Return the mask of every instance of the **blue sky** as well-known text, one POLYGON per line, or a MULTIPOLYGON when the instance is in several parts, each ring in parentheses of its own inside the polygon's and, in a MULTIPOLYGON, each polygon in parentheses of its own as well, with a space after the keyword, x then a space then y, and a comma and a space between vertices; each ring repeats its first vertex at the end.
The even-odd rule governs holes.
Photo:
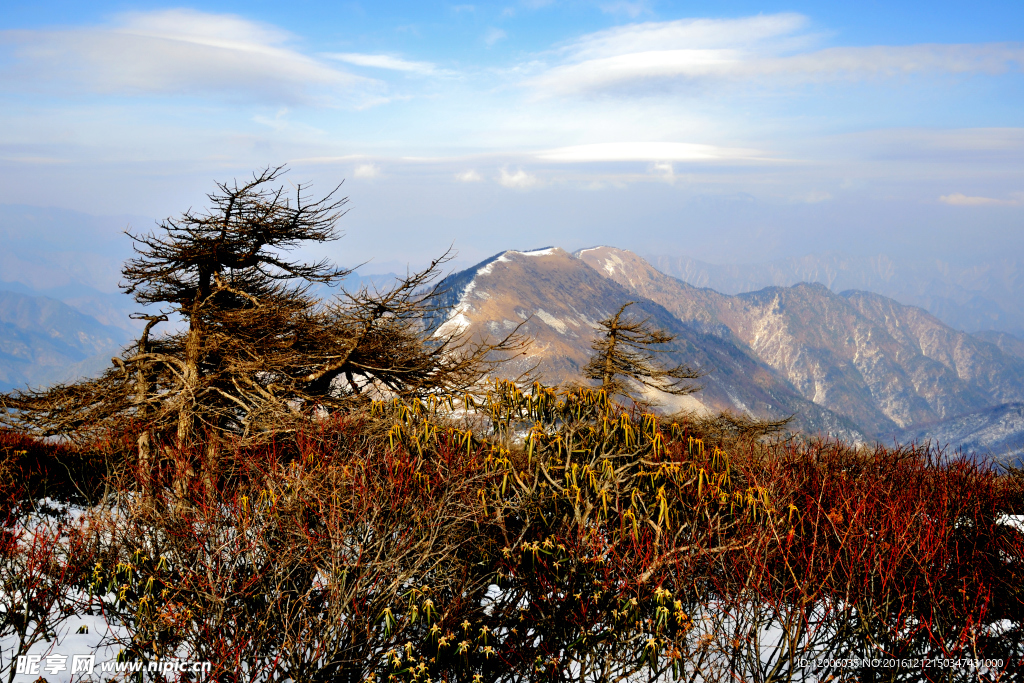
POLYGON ((243 175, 258 167, 289 162, 292 178, 325 190, 344 179, 352 210, 342 221, 347 237, 326 252, 344 263, 419 264, 453 243, 466 263, 503 249, 559 245, 571 249, 604 242, 646 253, 684 254, 715 262, 749 262, 826 250, 972 261, 1024 257, 1024 2, 699 3, 646 0, 523 0, 505 3, 435 2, 5 3, 0 17, 0 203, 51 206, 94 214, 162 217, 202 203, 214 181, 243 175))

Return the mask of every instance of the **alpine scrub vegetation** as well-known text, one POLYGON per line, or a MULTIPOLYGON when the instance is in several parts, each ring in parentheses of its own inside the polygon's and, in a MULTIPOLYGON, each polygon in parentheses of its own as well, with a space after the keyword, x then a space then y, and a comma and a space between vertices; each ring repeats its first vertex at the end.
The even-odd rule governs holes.
POLYGON ((1024 536, 1004 518, 1024 512, 1022 477, 914 448, 854 448, 838 442, 781 438, 778 424, 730 417, 661 416, 632 399, 637 384, 685 394, 697 373, 658 365, 649 351, 668 336, 619 312, 604 322, 586 376, 600 385, 562 388, 487 379, 487 373, 520 343, 514 336, 492 344, 428 335, 433 267, 383 292, 359 291, 325 303, 311 296, 308 283, 334 281, 344 270, 284 260, 281 252, 307 240, 330 239, 343 200, 285 201, 272 168, 244 185, 221 185, 208 215, 188 214, 144 238, 124 274, 140 301, 164 304, 139 339, 99 380, 3 396, 7 430, 0 434, 0 675, 13 681, 16 657, 47 641, 55 643, 75 615, 102 615, 122 659, 151 662, 177 658, 211 662, 218 681, 464 682, 673 680, 720 681, 886 680, 907 681, 1016 680, 1024 657, 1024 536), (153 329, 176 315, 185 328, 159 336, 153 329), (983 668, 932 666, 935 661, 984 661, 983 668))
MULTIPOLYGON (((106 498, 89 508, 87 525, 60 520, 62 534, 43 535, 36 518, 18 508, 5 519, 4 578, 9 595, 27 558, 43 556, 34 584, 55 615, 101 613, 116 629, 122 656, 137 662, 179 657, 213 662, 218 680, 460 681, 677 679, 703 680, 809 680, 833 676, 863 679, 879 672, 849 663, 889 657, 903 664, 883 672, 882 680, 975 680, 976 670, 928 667, 927 658, 992 660, 984 680, 1012 680, 1020 663, 1024 538, 999 518, 1021 504, 1017 480, 965 461, 941 462, 916 449, 863 451, 827 442, 758 441, 742 431, 622 409, 599 390, 531 388, 501 382, 484 394, 372 402, 365 411, 334 415, 272 441, 225 448, 214 498, 201 481, 181 489, 171 465, 146 473, 128 460, 108 476, 106 498)), ((26 630, 55 628, 39 610, 26 630)), ((5 637, 27 624, 12 617, 5 622, 5 637)))

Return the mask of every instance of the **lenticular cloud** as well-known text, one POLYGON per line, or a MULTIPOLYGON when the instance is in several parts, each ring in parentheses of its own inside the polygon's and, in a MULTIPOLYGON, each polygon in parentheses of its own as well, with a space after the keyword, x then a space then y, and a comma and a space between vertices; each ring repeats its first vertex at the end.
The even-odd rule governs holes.
POLYGON ((1024 66, 1024 43, 843 47, 814 50, 819 38, 806 31, 807 19, 795 13, 727 20, 700 19, 642 23, 589 34, 560 48, 560 61, 526 83, 542 96, 596 93, 619 90, 662 92, 667 83, 757 81, 760 86, 843 80, 858 80, 932 73, 1003 73, 1024 66))
POLYGON ((230 15, 211 14, 190 10, 167 10, 158 12, 125 14, 111 26, 45 31, 8 31, 1 36, 4 42, 13 45, 17 63, 13 74, 33 83, 58 81, 86 91, 126 94, 215 94, 235 98, 286 103, 353 99, 381 89, 382 83, 348 73, 289 47, 291 35, 274 27, 230 15))

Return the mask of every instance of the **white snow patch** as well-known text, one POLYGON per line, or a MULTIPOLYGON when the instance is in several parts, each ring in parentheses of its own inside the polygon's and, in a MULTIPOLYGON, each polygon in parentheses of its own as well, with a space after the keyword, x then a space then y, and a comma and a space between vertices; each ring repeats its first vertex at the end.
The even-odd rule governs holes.
POLYGON ((516 255, 519 256, 540 256, 555 255, 558 250, 557 247, 549 247, 540 249, 524 251, 508 250, 504 252, 491 262, 476 272, 477 276, 491 274, 494 265, 503 262, 512 262, 510 256, 516 255))
POLYGON ((512 253, 519 253, 510 250, 504 252, 495 259, 482 268, 477 271, 476 276, 477 277, 490 274, 492 272, 494 265, 504 262, 509 262, 512 260, 507 256, 512 253))
POLYGON ((1024 515, 1018 515, 1003 515, 998 519, 998 523, 1013 527, 1022 532, 1024 532, 1024 515))
POLYGON ((470 326, 471 322, 467 314, 473 309, 468 303, 468 298, 476 286, 475 277, 466 287, 461 296, 458 303, 453 309, 451 314, 445 322, 440 325, 434 333, 434 337, 457 336, 470 326))
POLYGON ((607 257, 603 265, 603 269, 608 275, 610 277, 614 276, 616 270, 616 266, 621 267, 625 265, 623 261, 617 254, 609 254, 607 257))
POLYGON ((568 329, 566 325, 563 321, 541 309, 539 309, 536 314, 537 317, 560 333, 561 334, 565 335, 568 329))
POLYGON ((468 307, 464 307, 460 304, 453 311, 452 315, 441 325, 437 329, 434 334, 435 337, 457 336, 470 326, 471 322, 465 313, 470 309, 468 307))

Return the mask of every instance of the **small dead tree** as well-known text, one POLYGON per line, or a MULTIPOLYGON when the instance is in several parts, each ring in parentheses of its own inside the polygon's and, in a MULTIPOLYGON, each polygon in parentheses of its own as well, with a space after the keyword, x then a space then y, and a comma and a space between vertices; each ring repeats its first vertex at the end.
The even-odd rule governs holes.
POLYGON ((312 284, 336 285, 351 272, 324 261, 309 263, 287 257, 297 247, 339 239, 336 225, 348 200, 334 190, 321 199, 308 200, 308 186, 298 185, 290 196, 278 183, 284 167, 264 169, 247 182, 219 183, 206 212, 187 212, 159 223, 154 233, 132 236, 137 255, 124 266, 125 289, 141 304, 158 307, 137 343, 124 351, 102 377, 73 384, 0 395, 0 423, 37 436, 64 435, 75 438, 127 428, 137 433, 140 465, 146 470, 156 438, 182 452, 201 443, 213 460, 223 437, 245 442, 282 434, 315 414, 348 409, 366 400, 366 393, 410 398, 438 391, 459 392, 472 385, 508 352, 516 352, 522 341, 515 333, 495 343, 427 334, 424 322, 438 293, 435 281, 450 254, 444 254, 425 270, 400 278, 389 288, 342 293, 326 302, 312 295, 312 284), (177 329, 157 335, 156 325, 181 321, 177 329))
POLYGON ((592 343, 594 354, 583 370, 584 377, 597 381, 609 397, 618 396, 640 403, 637 389, 641 387, 648 387, 673 395, 685 395, 698 391, 701 387, 689 381, 700 378, 704 374, 685 365, 665 366, 657 362, 654 355, 665 350, 653 348, 673 341, 676 336, 663 330, 652 327, 649 318, 638 320, 622 319, 626 309, 637 302, 624 303, 615 315, 599 322, 600 335, 592 343))

